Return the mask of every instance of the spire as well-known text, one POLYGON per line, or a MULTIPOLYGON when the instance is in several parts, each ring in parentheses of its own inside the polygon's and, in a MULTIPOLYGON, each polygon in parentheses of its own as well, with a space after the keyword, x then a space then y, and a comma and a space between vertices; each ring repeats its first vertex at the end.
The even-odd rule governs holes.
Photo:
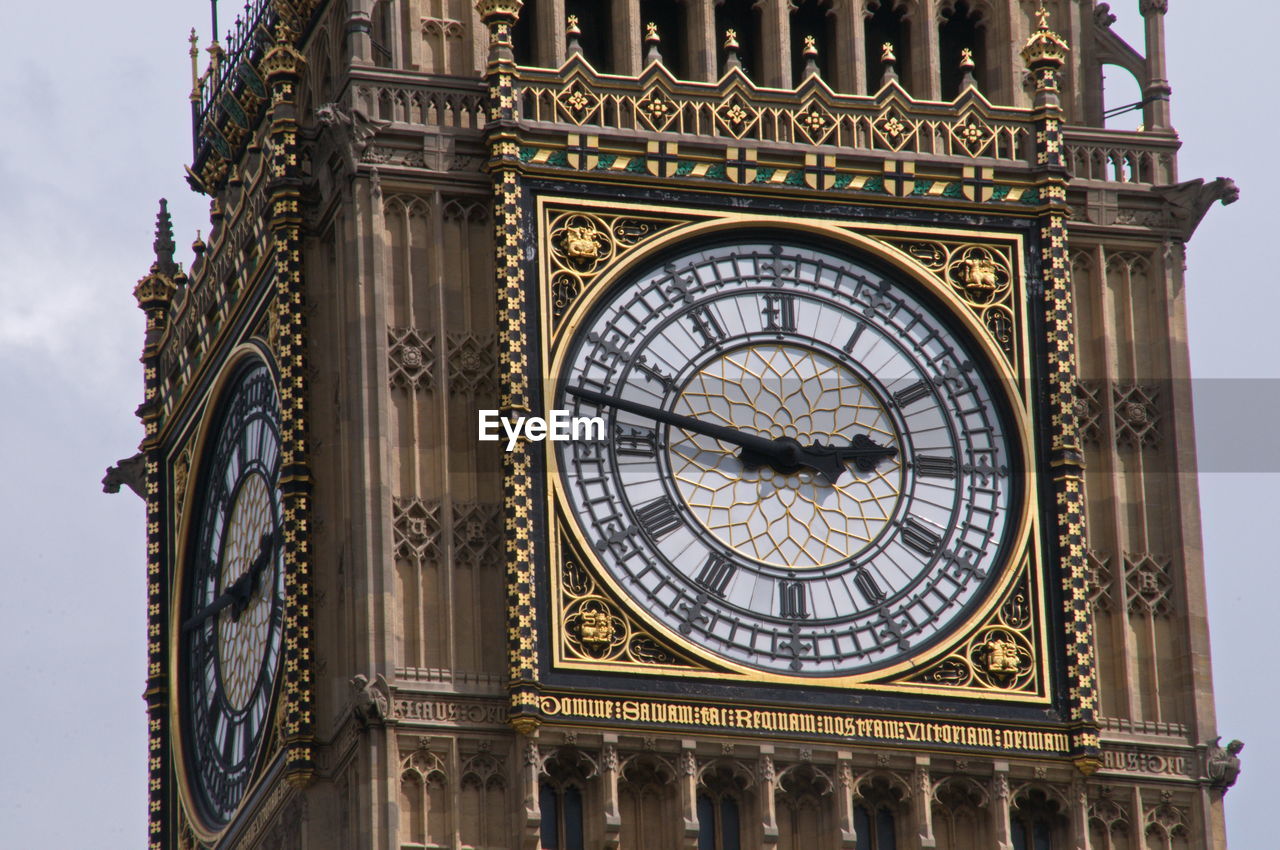
POLYGON ((167 209, 167 199, 161 198, 159 204, 159 210, 156 221, 155 238, 153 246, 156 256, 156 272, 172 278, 178 269, 174 259, 174 252, 177 245, 174 241, 171 217, 167 209))
POLYGON ((805 66, 801 77, 806 79, 813 76, 819 76, 820 72, 817 64, 818 50, 816 46, 816 38, 812 35, 806 35, 804 38, 803 56, 805 60, 805 66))
POLYGON ((648 22, 645 27, 645 31, 644 42, 649 46, 645 58, 645 64, 657 63, 662 64, 662 58, 659 47, 661 39, 655 22, 648 22))
POLYGON ((893 51, 893 46, 892 42, 885 42, 882 46, 881 62, 883 63, 884 69, 881 80, 881 86, 886 85, 892 81, 898 81, 899 78, 894 66, 896 62, 896 58, 893 51))
POLYGON ((582 54, 582 48, 579 39, 581 35, 581 30, 579 24, 579 19, 577 15, 569 15, 566 20, 567 54, 570 56, 582 54))
POLYGON ((967 47, 962 49, 959 67, 962 73, 962 79, 960 85, 961 92, 970 87, 977 89, 977 84, 974 74, 975 64, 972 49, 967 47))
POLYGON ((725 36, 723 44, 726 54, 724 64, 723 72, 726 73, 735 68, 740 69, 742 64, 738 56, 739 45, 735 28, 725 30, 725 36))

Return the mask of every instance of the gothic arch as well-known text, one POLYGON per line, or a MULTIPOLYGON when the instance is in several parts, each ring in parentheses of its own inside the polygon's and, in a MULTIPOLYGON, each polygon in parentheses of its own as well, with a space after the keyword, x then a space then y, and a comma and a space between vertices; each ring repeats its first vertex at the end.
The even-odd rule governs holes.
POLYGON ((420 748, 405 757, 401 762, 399 803, 400 813, 399 839, 401 843, 411 843, 423 845, 439 844, 448 840, 448 779, 444 763, 440 756, 427 750, 420 748))
POLYGON ((669 761, 655 753, 645 752, 630 756, 621 762, 619 773, 619 800, 621 812, 621 846, 641 848, 667 846, 675 841, 674 826, 681 821, 675 781, 677 773, 669 761))
POLYGON ((832 831, 833 810, 833 783, 828 775, 808 761, 784 769, 778 776, 775 796, 780 850, 809 850, 823 846, 825 836, 832 831))
POLYGON ((979 783, 968 777, 958 776, 945 779, 934 786, 931 798, 934 834, 938 850, 962 850, 991 846, 988 825, 987 809, 990 801, 989 791, 979 783))

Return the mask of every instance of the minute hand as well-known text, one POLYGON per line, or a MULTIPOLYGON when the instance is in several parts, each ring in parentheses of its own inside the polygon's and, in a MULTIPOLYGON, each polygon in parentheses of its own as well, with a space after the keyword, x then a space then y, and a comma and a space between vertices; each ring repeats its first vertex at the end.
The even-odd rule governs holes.
POLYGON ((884 456, 886 449, 876 446, 825 447, 819 446, 808 448, 791 439, 773 439, 704 421, 647 405, 581 388, 568 387, 565 392, 588 401, 633 413, 686 430, 740 446, 742 450, 738 456, 748 469, 768 465, 783 473, 791 473, 804 466, 819 472, 831 483, 837 482, 845 470, 844 459, 884 456))

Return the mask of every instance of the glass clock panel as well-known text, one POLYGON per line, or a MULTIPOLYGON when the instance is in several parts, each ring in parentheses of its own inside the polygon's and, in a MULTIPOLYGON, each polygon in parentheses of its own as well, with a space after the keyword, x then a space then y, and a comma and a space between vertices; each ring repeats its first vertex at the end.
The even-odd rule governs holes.
POLYGON ((586 545, 617 587, 668 628, 725 659, 760 670, 799 676, 843 676, 894 663, 918 651, 960 620, 985 596, 1018 522, 1010 421, 970 342, 919 288, 837 253, 803 245, 759 241, 705 247, 631 277, 605 293, 568 345, 553 406, 606 419, 609 441, 555 443, 563 492, 586 545))
POLYGON ((279 410, 274 381, 265 365, 257 363, 243 370, 228 392, 207 448, 186 570, 181 629, 183 683, 181 693, 188 777, 208 826, 219 827, 229 820, 247 789, 268 727, 280 656, 284 579, 281 560, 278 480, 280 471, 279 410))

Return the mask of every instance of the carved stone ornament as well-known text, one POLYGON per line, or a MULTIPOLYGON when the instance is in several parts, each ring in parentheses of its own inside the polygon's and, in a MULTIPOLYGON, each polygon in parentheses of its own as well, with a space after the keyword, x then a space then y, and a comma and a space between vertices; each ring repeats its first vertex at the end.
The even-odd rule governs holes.
POLYGON ((1238 739, 1233 740, 1224 748, 1220 745, 1221 737, 1215 737, 1209 746, 1206 758, 1206 772, 1212 787, 1225 790, 1236 783, 1242 766, 1239 754, 1245 745, 1238 739))
POLYGON ((1144 553, 1125 553, 1126 591, 1128 595, 1128 611, 1134 615, 1159 617, 1163 618, 1172 616, 1175 612, 1173 596, 1174 584, 1171 574, 1172 566, 1171 559, 1167 556, 1144 553))
POLYGON ((342 152, 349 170, 354 172, 356 164, 363 160, 365 152, 374 136, 391 123, 388 121, 370 117, 357 107, 350 108, 338 103, 326 103, 316 109, 315 116, 320 126, 328 129, 334 139, 336 148, 342 152))
POLYGON ((1137 447, 1158 446, 1160 441, 1158 402, 1158 390, 1153 387, 1137 385, 1116 387, 1114 403, 1114 426, 1117 445, 1137 447))
POLYGON ((483 335, 468 333, 446 335, 449 391, 452 396, 467 393, 482 396, 489 396, 498 393, 498 369, 495 334, 483 335))
POLYGON ((935 275, 941 282, 948 286, 979 320, 1002 351, 1015 366, 1018 347, 1013 299, 1013 283, 1014 279, 1012 255, 1007 247, 999 245, 984 245, 936 240, 886 238, 884 241, 905 252, 935 275))
POLYGON ((142 451, 130 457, 119 460, 116 464, 108 468, 101 483, 104 493, 118 493, 122 484, 126 486, 138 497, 145 499, 145 455, 142 451))
POLYGON ((364 725, 379 724, 388 718, 390 707, 390 688, 382 674, 376 674, 372 682, 364 674, 358 674, 349 681, 352 691, 351 703, 353 716, 364 725))
POLYGON ((441 556, 440 541, 439 502, 428 502, 415 498, 395 498, 393 502, 393 533, 396 559, 412 562, 420 567, 426 562, 439 560, 441 556))
POLYGON ((434 357, 434 338, 413 328, 389 328, 388 334, 389 378, 391 386, 412 391, 417 390, 428 390, 433 389, 434 357))
POLYGON ((656 235, 680 223, 676 219, 636 215, 610 215, 584 211, 574 212, 550 211, 546 229, 551 247, 550 258, 551 302, 553 317, 557 321, 564 317, 578 296, 587 289, 601 271, 656 235))
POLYGON ((664 646, 627 616, 604 595, 595 581, 575 559, 565 559, 561 567, 562 649, 567 659, 605 661, 629 664, 689 667, 689 662, 664 646))
POLYGON ((910 681, 958 688, 1028 693, 1038 693, 1041 685, 1035 660, 1036 630, 1032 609, 1033 589, 1029 561, 1024 561, 1019 575, 994 614, 940 661, 927 668, 924 673, 913 675, 910 681))

